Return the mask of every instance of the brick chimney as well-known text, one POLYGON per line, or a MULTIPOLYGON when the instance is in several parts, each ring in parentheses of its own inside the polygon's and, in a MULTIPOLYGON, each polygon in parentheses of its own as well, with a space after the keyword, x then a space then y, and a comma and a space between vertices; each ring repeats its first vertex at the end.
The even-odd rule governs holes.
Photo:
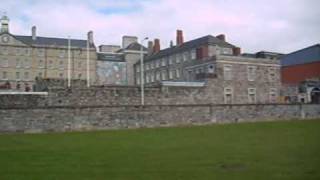
POLYGON ((225 42, 226 42, 226 38, 224 34, 219 34, 221 35, 216 36, 217 38, 225 42))
POLYGON ((233 50, 233 54, 234 56, 238 56, 241 55, 241 48, 237 47, 234 47, 233 50))
POLYGON ((182 45, 184 43, 183 32, 182 30, 177 30, 176 43, 177 46, 182 45))
POLYGON ((158 53, 160 50, 160 40, 158 39, 154 39, 153 53, 158 53))

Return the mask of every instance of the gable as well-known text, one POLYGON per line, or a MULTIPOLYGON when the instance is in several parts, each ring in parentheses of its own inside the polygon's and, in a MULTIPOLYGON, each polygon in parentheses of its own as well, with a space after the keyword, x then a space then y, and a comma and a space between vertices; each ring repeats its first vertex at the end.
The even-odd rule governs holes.
POLYGON ((5 47, 5 45, 18 46, 28 46, 28 45, 17 39, 12 35, 8 33, 4 33, 0 34, 0 45, 4 45, 5 47))

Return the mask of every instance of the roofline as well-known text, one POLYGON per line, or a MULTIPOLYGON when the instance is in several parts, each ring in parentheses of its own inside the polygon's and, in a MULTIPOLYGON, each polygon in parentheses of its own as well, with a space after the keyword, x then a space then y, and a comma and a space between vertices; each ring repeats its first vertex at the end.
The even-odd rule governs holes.
POLYGON ((319 48, 320 46, 320 44, 315 44, 313 45, 312 45, 308 47, 298 50, 292 52, 284 55, 285 56, 286 56, 298 53, 298 52, 303 51, 307 49, 310 49, 318 46, 319 48))

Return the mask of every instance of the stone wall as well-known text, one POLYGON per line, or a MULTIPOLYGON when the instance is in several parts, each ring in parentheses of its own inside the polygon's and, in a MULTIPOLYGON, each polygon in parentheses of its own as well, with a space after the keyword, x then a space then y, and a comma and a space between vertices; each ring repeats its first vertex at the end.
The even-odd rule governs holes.
POLYGON ((63 131, 86 130, 111 129, 151 127, 177 126, 194 124, 199 125, 215 123, 245 122, 248 121, 258 121, 279 120, 320 118, 320 105, 305 104, 283 105, 277 105, 273 104, 265 105, 214 105, 206 104, 204 105, 158 105, 136 106, 55 106, 8 108, 4 107, 0 108, 0 132, 40 132, 63 131))

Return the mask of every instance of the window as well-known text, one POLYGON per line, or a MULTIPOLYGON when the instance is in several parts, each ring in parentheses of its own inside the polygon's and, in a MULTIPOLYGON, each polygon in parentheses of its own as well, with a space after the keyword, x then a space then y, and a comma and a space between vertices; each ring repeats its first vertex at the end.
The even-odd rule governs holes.
POLYGON ((20 55, 21 53, 21 49, 20 48, 16 48, 16 55, 20 55))
POLYGON ((151 69, 154 69, 155 67, 155 62, 153 62, 155 61, 151 62, 151 69))
POLYGON ((180 78, 180 70, 178 69, 174 70, 176 71, 176 78, 180 78))
POLYGON ((64 63, 61 59, 59 62, 59 67, 60 69, 64 69, 64 63))
POLYGON ((174 70, 173 72, 173 70, 169 70, 169 79, 173 79, 174 70))
POLYGON ((181 58, 181 54, 176 54, 176 63, 180 63, 181 58))
POLYGON ((140 65, 136 65, 136 72, 140 72, 140 65))
POLYGON ((156 62, 156 68, 160 67, 160 63, 162 62, 160 62, 161 60, 162 59, 157 59, 156 62))
POLYGON ((43 77, 43 73, 41 72, 39 72, 38 75, 38 77, 42 78, 43 77))
POLYGON ((24 52, 24 53, 26 56, 30 56, 30 50, 29 49, 25 49, 24 52))
POLYGON ((53 69, 54 68, 53 61, 54 60, 49 60, 49 63, 48 68, 53 69))
POLYGON ((7 80, 8 78, 8 73, 5 71, 3 71, 2 74, 2 78, 3 80, 7 80))
POLYGON ((148 63, 146 63, 146 70, 149 70, 150 68, 150 64, 148 63))
POLYGON ((44 60, 39 60, 38 65, 39 68, 44 68, 44 60))
POLYGON ((268 69, 269 75, 269 81, 274 82, 276 79, 276 69, 271 67, 268 69))
POLYGON ((247 76, 249 81, 254 81, 256 77, 256 66, 247 66, 247 76))
POLYGON ((78 68, 80 69, 82 66, 82 62, 80 60, 78 63, 78 68))
POLYGON ((29 78, 29 72, 25 72, 24 75, 24 80, 29 80, 30 76, 29 78))
POLYGON ((232 78, 232 65, 224 65, 224 72, 223 70, 224 74, 224 79, 227 80, 231 80, 232 78))
POLYGON ((20 78, 20 72, 16 72, 16 80, 20 80, 21 76, 20 78))
POLYGON ((61 78, 61 80, 64 76, 62 72, 60 73, 59 74, 59 78, 61 78))
POLYGON ((277 101, 277 89, 275 88, 270 88, 269 99, 270 103, 276 103, 277 101))
POLYGON ((78 75, 78 79, 81 79, 82 78, 82 74, 80 72, 78 75))
POLYGON ((25 63, 23 64, 25 64, 25 68, 30 68, 31 64, 31 63, 32 62, 27 59, 25 59, 25 63))
POLYGON ((162 80, 166 80, 167 78, 167 72, 166 71, 162 71, 161 75, 162 73, 161 78, 162 80))
POLYGON ((173 63, 173 56, 170 56, 169 59, 169 65, 172 65, 173 63))
POLYGON ((59 57, 62 58, 66 57, 65 56, 66 52, 64 49, 61 49, 59 53, 59 57))
POLYGON ((166 66, 166 59, 164 58, 161 59, 162 65, 162 66, 166 66))
POLYGON ((233 92, 232 88, 225 88, 224 91, 224 100, 225 104, 232 104, 233 100, 233 92))
POLYGON ((214 72, 214 66, 215 65, 212 64, 208 65, 208 72, 209 74, 213 74, 214 72))
POLYGON ((256 89, 254 88, 248 88, 248 102, 252 104, 256 103, 256 89))
POLYGON ((191 51, 191 58, 192 60, 196 59, 196 50, 194 49, 192 50, 191 51))
POLYGON ((150 78, 149 80, 149 74, 146 74, 146 78, 145 76, 146 80, 146 83, 149 83, 150 78))
POLYGON ((151 73, 151 80, 149 81, 154 82, 155 79, 154 74, 155 73, 151 73))
POLYGON ((16 61, 16 68, 18 68, 22 67, 22 64, 21 60, 17 58, 16 61))
POLYGON ((248 81, 254 81, 256 77, 256 71, 257 67, 255 66, 248 66, 247 69, 248 81))
POLYGON ((9 67, 9 62, 7 58, 3 58, 2 61, 1 66, 4 67, 9 67))
POLYGON ((37 52, 38 52, 38 56, 42 57, 46 54, 45 53, 44 49, 38 49, 37 52))
POLYGON ((156 81, 160 81, 160 77, 161 75, 159 71, 157 72, 156 73, 156 81))
POLYGON ((183 55, 183 61, 188 61, 188 52, 184 52, 183 55))
POLYGON ((8 55, 9 53, 9 51, 7 47, 2 47, 2 54, 4 55, 8 55))
POLYGON ((136 84, 140 84, 140 77, 138 75, 136 78, 136 84))

